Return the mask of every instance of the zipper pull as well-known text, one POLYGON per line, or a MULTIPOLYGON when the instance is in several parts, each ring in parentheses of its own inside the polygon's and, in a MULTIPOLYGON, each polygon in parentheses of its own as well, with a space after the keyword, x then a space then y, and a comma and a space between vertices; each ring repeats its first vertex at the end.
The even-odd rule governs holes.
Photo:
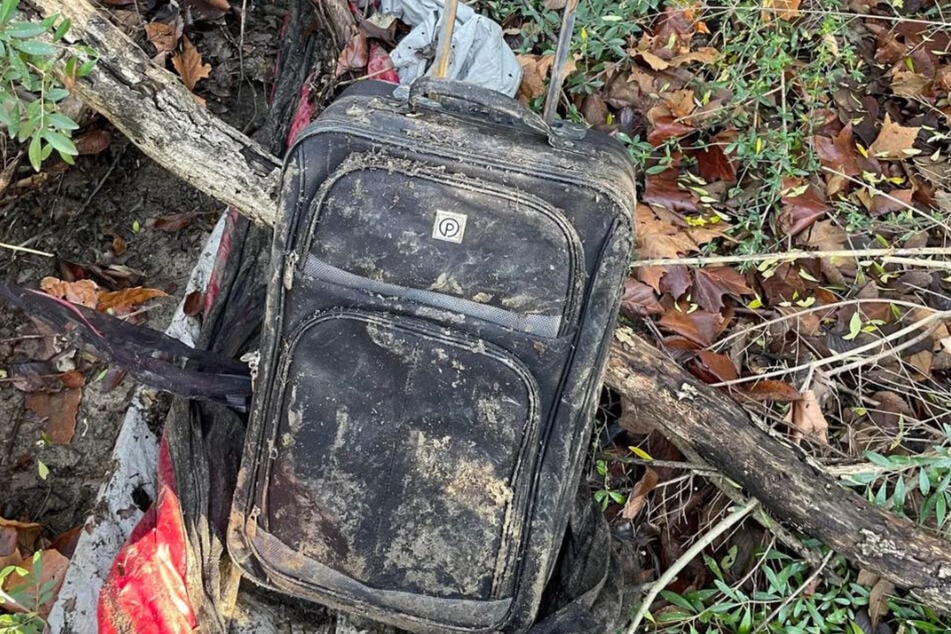
POLYGON ((291 291, 293 286, 294 276, 299 256, 297 252, 292 252, 285 258, 285 267, 283 279, 283 283, 286 291, 291 291))

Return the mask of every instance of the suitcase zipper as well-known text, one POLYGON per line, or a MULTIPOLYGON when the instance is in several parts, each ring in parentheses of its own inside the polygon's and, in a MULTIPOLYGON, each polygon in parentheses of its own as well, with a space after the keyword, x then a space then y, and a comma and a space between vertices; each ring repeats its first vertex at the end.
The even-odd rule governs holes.
MULTIPOLYGON (((562 319, 556 316, 522 314, 437 292, 400 286, 374 280, 350 273, 320 260, 310 253, 305 260, 304 271, 306 275, 340 286, 369 293, 402 299, 465 315, 508 328, 543 338, 556 338, 560 330, 562 319)), ((291 261, 286 265, 291 268, 291 261)))
MULTIPOLYGON (((364 128, 350 124, 348 119, 329 117, 313 121, 300 133, 286 156, 293 156, 295 148, 308 138, 326 132, 350 134, 371 142, 384 141, 403 150, 419 154, 427 153, 460 162, 466 162, 466 156, 459 155, 458 149, 439 144, 435 139, 429 139, 430 147, 420 151, 419 146, 406 143, 403 137, 376 130, 372 135, 364 128), (434 147, 443 152, 431 151, 434 147)), ((558 181, 591 188, 612 198, 619 208, 624 208, 624 195, 608 181, 601 180, 598 187, 592 187, 592 182, 572 175, 561 168, 552 164, 533 164, 538 168, 535 172, 514 169, 513 164, 504 162, 482 153, 470 153, 467 157, 477 160, 486 166, 515 171, 529 175, 539 175, 558 181)), ((631 215, 626 214, 629 223, 631 215)))

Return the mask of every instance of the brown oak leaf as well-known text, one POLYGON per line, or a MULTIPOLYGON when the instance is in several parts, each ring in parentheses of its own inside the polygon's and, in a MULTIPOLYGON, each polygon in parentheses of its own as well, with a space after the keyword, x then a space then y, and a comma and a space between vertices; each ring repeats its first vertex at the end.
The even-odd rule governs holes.
POLYGON ((731 267, 725 266, 714 266, 694 270, 694 285, 691 298, 698 303, 701 307, 708 311, 717 312, 723 307, 723 295, 736 295, 753 294, 753 290, 747 285, 744 276, 731 267))
POLYGON ((915 154, 913 147, 921 127, 908 127, 897 124, 891 119, 890 115, 886 113, 884 122, 879 133, 868 149, 870 154, 878 158, 888 160, 899 160, 907 158, 915 154))
POLYGON ((201 55, 192 42, 186 36, 182 38, 182 48, 181 52, 175 54, 172 58, 172 63, 185 85, 190 91, 194 91, 197 82, 209 76, 212 69, 210 65, 203 62, 201 55))

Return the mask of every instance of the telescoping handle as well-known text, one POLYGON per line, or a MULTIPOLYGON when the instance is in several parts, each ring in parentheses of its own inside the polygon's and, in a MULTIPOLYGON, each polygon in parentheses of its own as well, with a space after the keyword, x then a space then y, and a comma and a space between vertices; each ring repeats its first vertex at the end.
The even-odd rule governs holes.
MULTIPOLYGON (((565 7, 554 60, 551 70, 551 76, 543 112, 544 122, 550 126, 554 119, 565 77, 565 73, 579 0, 568 0, 565 7)), ((432 75, 433 78, 440 79, 445 78, 452 49, 452 36, 455 24, 459 0, 445 0, 444 13, 432 75)))

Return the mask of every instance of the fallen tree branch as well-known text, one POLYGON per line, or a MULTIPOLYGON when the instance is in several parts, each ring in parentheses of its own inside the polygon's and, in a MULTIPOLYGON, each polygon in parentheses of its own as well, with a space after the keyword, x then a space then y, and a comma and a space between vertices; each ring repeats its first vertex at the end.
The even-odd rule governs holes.
POLYGON ((72 92, 90 107, 103 115, 147 155, 167 170, 201 191, 236 208, 257 223, 273 224, 281 163, 257 143, 208 112, 173 74, 155 65, 135 43, 86 0, 31 0, 44 15, 58 14, 72 21, 71 35, 81 39, 99 54, 100 60, 90 75, 75 82, 72 92))
POLYGON ((664 354, 623 326, 616 333, 604 382, 630 399, 641 419, 662 429, 674 444, 696 452, 754 497, 778 519, 819 540, 857 565, 905 588, 922 601, 945 612, 951 610, 951 545, 909 521, 874 505, 838 484, 835 477, 806 461, 804 455, 759 429, 738 404, 721 392, 698 383, 664 354))
MULTIPOLYGON (((698 454, 743 488, 777 518, 818 539, 856 564, 910 590, 916 597, 944 611, 951 611, 951 546, 905 519, 872 505, 858 495, 841 487, 833 476, 808 463, 802 454, 759 429, 738 404, 713 388, 697 384, 680 367, 627 328, 617 330, 605 382, 629 398, 644 419, 664 429, 675 444, 698 454)), ((59 13, 73 20, 73 32, 102 55, 99 66, 88 78, 77 82, 74 91, 81 99, 108 118, 151 158, 200 190, 231 205, 258 223, 274 223, 280 163, 260 146, 205 111, 173 75, 151 63, 141 51, 86 0, 33 0, 46 14, 59 13)))

